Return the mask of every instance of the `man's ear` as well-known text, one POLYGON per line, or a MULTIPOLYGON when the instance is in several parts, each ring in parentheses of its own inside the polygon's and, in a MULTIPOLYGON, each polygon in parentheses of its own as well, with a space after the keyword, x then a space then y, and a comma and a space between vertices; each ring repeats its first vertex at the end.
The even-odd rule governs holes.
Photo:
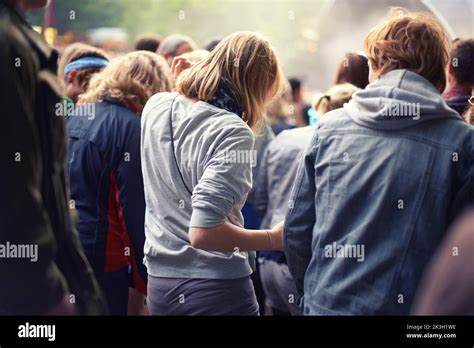
POLYGON ((67 82, 69 83, 73 82, 76 77, 77 73, 77 71, 76 70, 72 70, 67 76, 67 82))
POLYGON ((452 60, 450 60, 448 66, 448 71, 449 75, 453 75, 454 73, 454 68, 452 60))

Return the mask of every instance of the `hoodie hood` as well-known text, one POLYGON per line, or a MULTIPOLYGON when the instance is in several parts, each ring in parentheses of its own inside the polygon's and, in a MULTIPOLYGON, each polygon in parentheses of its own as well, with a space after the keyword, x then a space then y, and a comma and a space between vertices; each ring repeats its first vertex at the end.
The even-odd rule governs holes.
POLYGON ((407 128, 429 120, 448 118, 455 118, 462 120, 461 116, 447 105, 437 89, 426 79, 412 71, 404 69, 398 69, 386 73, 377 80, 370 84, 365 89, 354 94, 350 102, 344 105, 345 110, 354 122, 362 126, 375 129, 392 130, 407 128))

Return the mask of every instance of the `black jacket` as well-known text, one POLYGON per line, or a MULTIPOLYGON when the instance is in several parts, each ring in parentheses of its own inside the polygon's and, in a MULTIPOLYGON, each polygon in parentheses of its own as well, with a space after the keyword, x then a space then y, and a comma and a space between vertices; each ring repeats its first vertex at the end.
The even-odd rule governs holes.
POLYGON ((102 314, 106 312, 104 300, 81 248, 78 238, 71 221, 65 169, 67 151, 64 118, 55 115, 55 109, 61 94, 56 76, 57 55, 12 7, 4 0, 0 0, 0 104, 1 111, 0 142, 0 307, 0 314, 42 314, 62 299, 69 292, 80 314, 102 314), (37 247, 37 260, 31 257, 37 247))

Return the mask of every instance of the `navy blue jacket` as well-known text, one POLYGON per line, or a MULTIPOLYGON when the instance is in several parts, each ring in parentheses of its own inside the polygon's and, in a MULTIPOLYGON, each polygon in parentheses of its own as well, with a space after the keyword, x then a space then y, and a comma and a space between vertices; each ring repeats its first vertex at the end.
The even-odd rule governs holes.
POLYGON ((131 265, 134 284, 142 293, 146 293, 146 269, 142 262, 143 258, 145 201, 140 156, 140 117, 113 98, 106 98, 103 102, 76 109, 73 115, 68 116, 66 121, 69 141, 69 172, 72 203, 78 212, 77 229, 85 252, 93 268, 96 273, 117 271, 131 265))

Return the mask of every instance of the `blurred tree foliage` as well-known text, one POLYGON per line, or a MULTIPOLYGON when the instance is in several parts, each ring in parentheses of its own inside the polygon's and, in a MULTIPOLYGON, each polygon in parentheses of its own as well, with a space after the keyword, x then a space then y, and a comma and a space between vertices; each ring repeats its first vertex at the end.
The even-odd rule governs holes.
MULTIPOLYGON (((54 24, 60 33, 71 31, 83 33, 90 29, 101 27, 120 27, 125 9, 125 2, 118 0, 56 0, 54 16, 54 24)), ((43 10, 29 11, 28 18, 33 25, 43 25, 43 10)), ((133 3, 138 4, 141 0, 137 0, 133 3)))
MULTIPOLYGON (((60 34, 70 31, 82 34, 91 29, 102 27, 122 27, 129 35, 129 40, 133 41, 134 37, 141 33, 155 33, 165 36, 174 33, 188 34, 202 47, 210 38, 219 38, 240 30, 249 30, 259 32, 268 38, 275 46, 285 70, 290 75, 296 74, 303 78, 300 67, 314 62, 314 55, 317 49, 319 10, 327 0, 56 0, 54 16, 54 23, 60 34)), ((28 13, 32 25, 43 25, 43 10, 28 13)))

